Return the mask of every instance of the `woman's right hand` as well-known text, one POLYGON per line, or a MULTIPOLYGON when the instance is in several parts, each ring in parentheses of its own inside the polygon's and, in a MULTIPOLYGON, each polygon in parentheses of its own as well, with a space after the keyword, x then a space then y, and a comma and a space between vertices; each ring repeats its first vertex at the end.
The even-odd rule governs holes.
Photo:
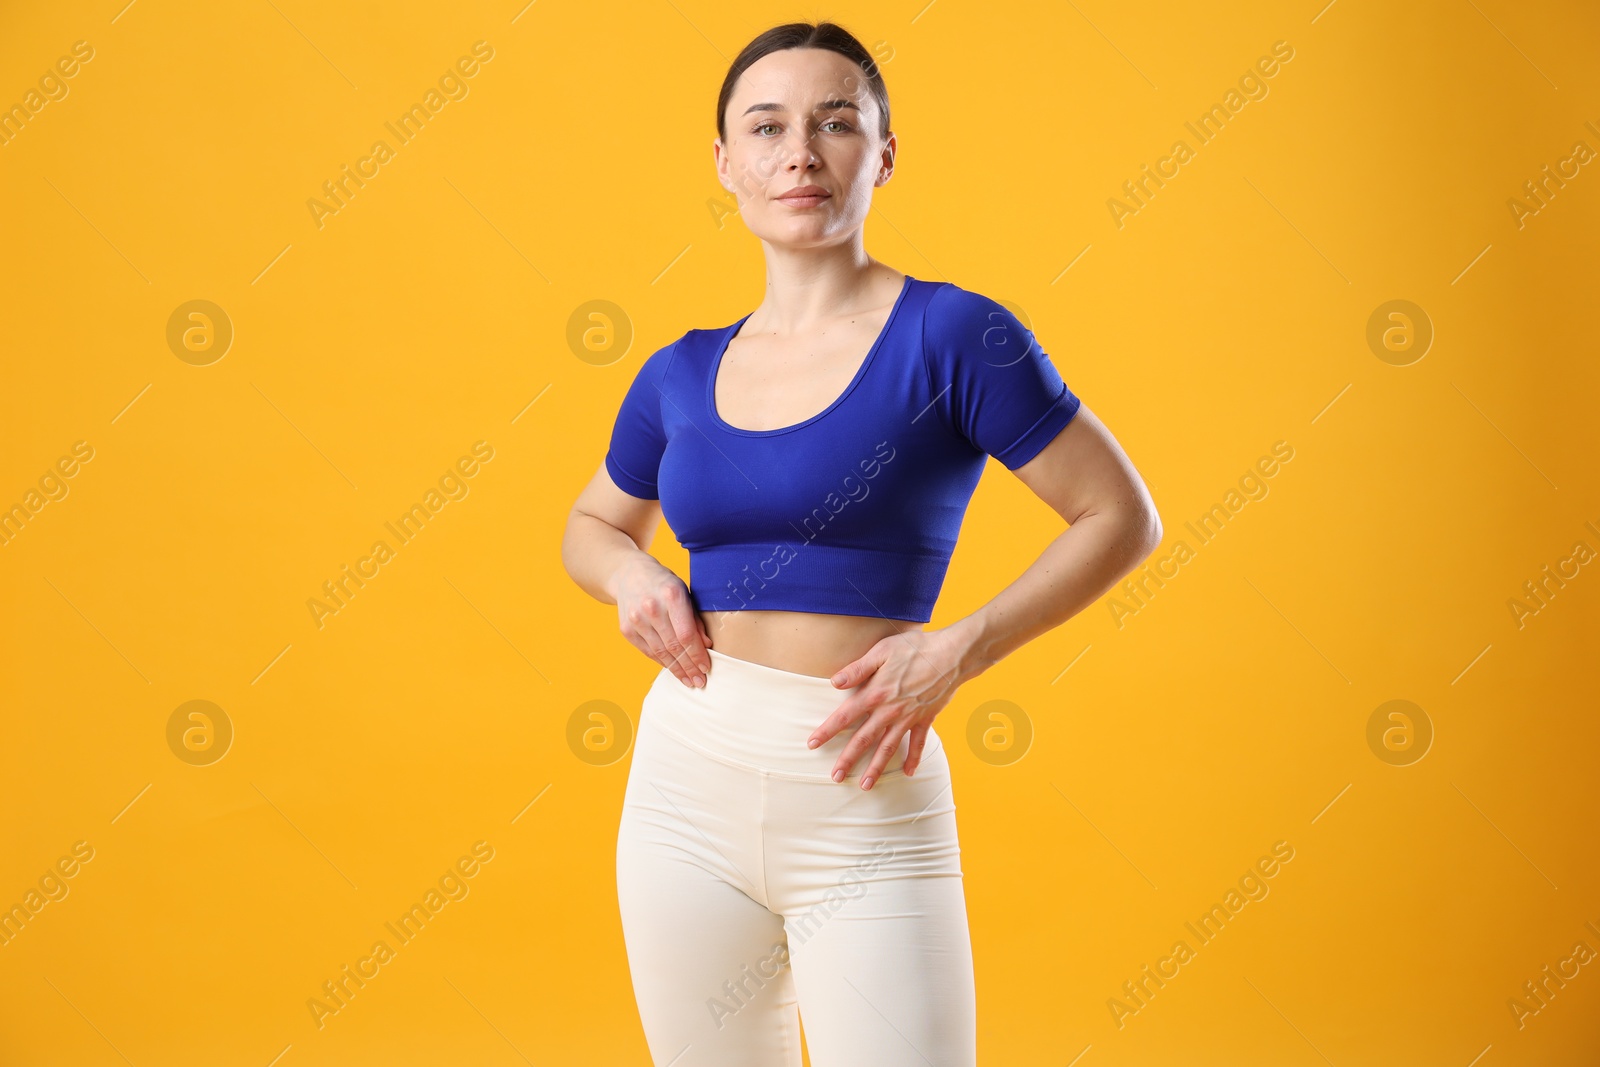
POLYGON ((710 667, 708 649, 711 640, 694 608, 686 586, 676 574, 648 555, 641 555, 618 568, 613 580, 613 594, 618 607, 620 629, 624 637, 652 659, 670 670, 684 685, 703 688, 710 667))

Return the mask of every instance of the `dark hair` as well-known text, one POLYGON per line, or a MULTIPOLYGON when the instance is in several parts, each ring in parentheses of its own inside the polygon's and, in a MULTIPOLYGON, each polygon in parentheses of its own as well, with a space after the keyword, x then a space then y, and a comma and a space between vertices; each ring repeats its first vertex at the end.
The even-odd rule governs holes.
POLYGON ((719 135, 726 142, 725 114, 734 86, 744 71, 758 60, 775 51, 799 48, 817 48, 837 52, 858 65, 867 79, 867 84, 880 109, 879 134, 886 141, 890 130, 890 110, 887 90, 876 62, 856 37, 840 26, 831 22, 816 24, 797 22, 772 27, 749 42, 732 63, 723 82, 717 104, 717 127, 719 135))

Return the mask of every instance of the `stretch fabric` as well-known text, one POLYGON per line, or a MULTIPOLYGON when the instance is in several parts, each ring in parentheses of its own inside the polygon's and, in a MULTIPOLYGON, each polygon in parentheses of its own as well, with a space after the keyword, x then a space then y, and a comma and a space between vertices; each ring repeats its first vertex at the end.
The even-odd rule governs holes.
POLYGON ((871 750, 836 784, 830 776, 853 728, 810 750, 806 739, 854 690, 836 689, 828 679, 781 670, 711 650, 706 686, 692 690, 663 667, 645 697, 620 820, 616 856, 618 902, 635 998, 653 1063, 661 1067, 800 1067, 802 1031, 812 1067, 972 1067, 976 1060, 975 986, 952 786, 944 744, 931 728, 920 765, 909 778, 903 769, 909 734, 869 791, 859 788, 871 750))

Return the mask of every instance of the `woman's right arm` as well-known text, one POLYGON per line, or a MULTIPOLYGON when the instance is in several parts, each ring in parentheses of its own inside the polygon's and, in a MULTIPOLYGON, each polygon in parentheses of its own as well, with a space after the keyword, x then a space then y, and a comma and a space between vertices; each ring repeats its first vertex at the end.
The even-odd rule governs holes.
POLYGON ((666 667, 686 685, 702 686, 710 665, 706 647, 712 643, 692 605, 685 582, 644 550, 652 542, 662 519, 659 500, 635 497, 618 488, 602 464, 575 502, 566 523, 561 550, 563 567, 576 583, 597 600, 618 605, 619 626, 624 637, 653 660, 666 667))

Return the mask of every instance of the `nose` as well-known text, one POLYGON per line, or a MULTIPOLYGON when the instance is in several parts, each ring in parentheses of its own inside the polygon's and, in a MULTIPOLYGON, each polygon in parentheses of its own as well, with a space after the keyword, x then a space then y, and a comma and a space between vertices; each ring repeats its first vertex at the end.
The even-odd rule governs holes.
POLYGON ((802 126, 798 126, 786 134, 784 146, 786 165, 792 170, 796 165, 808 169, 821 162, 812 146, 812 134, 802 126))

